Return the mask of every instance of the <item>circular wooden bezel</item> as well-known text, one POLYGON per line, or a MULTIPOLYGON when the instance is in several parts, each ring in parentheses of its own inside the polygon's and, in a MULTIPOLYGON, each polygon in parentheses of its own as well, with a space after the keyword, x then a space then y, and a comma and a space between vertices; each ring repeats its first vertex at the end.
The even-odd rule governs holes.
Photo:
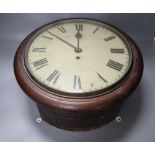
POLYGON ((14 70, 16 78, 19 84, 26 94, 36 101, 44 105, 46 105, 60 112, 65 113, 70 112, 79 113, 94 113, 96 112, 118 104, 130 94, 136 87, 140 81, 143 71, 143 60, 139 49, 135 42, 125 33, 113 26, 112 26, 125 36, 125 37, 130 43, 130 45, 133 50, 133 63, 127 78, 118 88, 108 93, 99 96, 88 98, 72 98, 60 96, 50 93, 39 87, 31 80, 25 70, 25 67, 23 62, 23 58, 24 50, 26 46, 28 41, 31 37, 35 33, 40 29, 42 28, 42 27, 33 32, 27 37, 26 37, 17 50, 14 61, 14 70))

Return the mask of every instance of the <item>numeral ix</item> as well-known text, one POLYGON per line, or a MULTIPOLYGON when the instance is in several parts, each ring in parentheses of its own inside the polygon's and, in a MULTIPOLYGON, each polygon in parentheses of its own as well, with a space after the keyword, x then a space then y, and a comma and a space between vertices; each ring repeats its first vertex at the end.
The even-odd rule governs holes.
POLYGON ((45 58, 38 60, 34 62, 33 61, 33 66, 36 67, 36 71, 37 70, 45 66, 47 66, 48 62, 46 58, 45 58))

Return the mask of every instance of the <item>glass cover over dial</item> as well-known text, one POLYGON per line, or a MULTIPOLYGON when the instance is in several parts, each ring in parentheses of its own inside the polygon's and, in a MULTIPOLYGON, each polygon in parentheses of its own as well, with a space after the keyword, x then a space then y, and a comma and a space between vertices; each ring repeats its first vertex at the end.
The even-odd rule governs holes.
POLYGON ((74 96, 85 96, 98 95, 108 90, 109 91, 119 85, 124 79, 129 71, 131 67, 132 61, 132 51, 127 40, 124 35, 114 28, 106 24, 92 20, 80 19, 68 19, 49 24, 38 30, 30 39, 25 50, 25 55, 24 60, 28 74, 29 74, 33 82, 40 86, 48 91, 55 93, 59 95, 74 96))

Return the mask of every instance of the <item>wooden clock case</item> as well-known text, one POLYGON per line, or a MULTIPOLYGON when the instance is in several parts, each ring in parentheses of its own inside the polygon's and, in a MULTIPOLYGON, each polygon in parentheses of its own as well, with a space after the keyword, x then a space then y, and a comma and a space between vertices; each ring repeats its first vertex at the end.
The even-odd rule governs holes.
POLYGON ((141 79, 143 71, 143 60, 139 49, 135 42, 125 33, 113 26, 112 26, 124 35, 129 42, 131 47, 133 51, 133 62, 130 71, 123 82, 117 87, 109 92, 105 92, 101 95, 93 97, 79 98, 72 98, 60 96, 45 90, 38 86, 31 80, 29 76, 25 70, 25 65, 23 60, 24 58, 24 53, 26 45, 29 40, 36 32, 42 28, 42 27, 36 30, 26 37, 17 50, 14 61, 14 70, 16 78, 20 86, 28 96, 35 100, 39 110, 42 119, 54 126, 65 129, 70 130, 87 130, 96 128, 103 125, 108 122, 114 120, 118 114, 123 104, 122 100, 129 96, 137 86, 141 79))

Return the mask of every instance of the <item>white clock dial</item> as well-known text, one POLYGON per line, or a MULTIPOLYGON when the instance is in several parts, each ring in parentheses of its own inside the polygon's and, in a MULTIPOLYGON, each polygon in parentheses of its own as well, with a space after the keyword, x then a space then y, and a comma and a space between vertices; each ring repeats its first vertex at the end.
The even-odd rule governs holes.
POLYGON ((33 37, 29 43, 26 49, 26 58, 25 56, 26 67, 32 78, 35 82, 41 85, 61 93, 66 93, 79 94, 90 93, 104 90, 110 88, 119 82, 126 75, 130 68, 132 59, 132 53, 126 40, 119 32, 111 27, 101 23, 90 20, 78 19, 72 19, 70 20, 65 20, 51 24, 43 28, 36 33, 33 37))

